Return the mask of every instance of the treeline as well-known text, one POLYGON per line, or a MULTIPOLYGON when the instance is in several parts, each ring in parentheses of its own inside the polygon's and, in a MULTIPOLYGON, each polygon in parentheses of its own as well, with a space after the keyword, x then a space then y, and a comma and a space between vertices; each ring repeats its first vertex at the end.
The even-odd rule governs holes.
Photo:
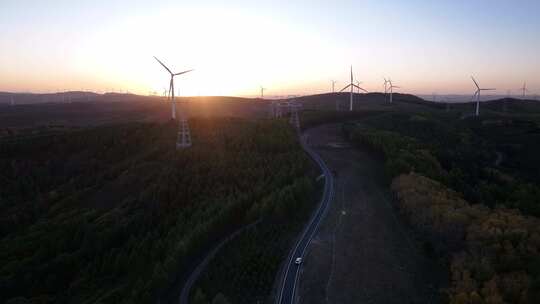
POLYGON ((540 220, 536 216, 538 186, 520 181, 518 177, 504 173, 497 169, 488 167, 489 161, 480 159, 479 155, 486 155, 489 144, 476 141, 470 133, 460 132, 456 129, 436 127, 426 130, 426 120, 429 126, 440 122, 429 122, 429 117, 411 116, 400 127, 400 119, 388 123, 388 117, 382 116, 378 118, 369 118, 366 124, 350 124, 344 126, 344 131, 353 142, 369 147, 385 156, 385 168, 398 202, 399 209, 426 240, 425 246, 426 252, 440 254, 449 257, 452 283, 448 291, 450 303, 538 303, 540 299, 540 220), (482 199, 468 200, 470 187, 475 187, 482 199), (444 141, 446 133, 448 142, 457 141, 463 146, 453 149, 444 141), (443 153, 445 158, 444 165, 440 158, 443 153), (486 201, 490 197, 497 197, 492 201, 486 201))
POLYGON ((241 234, 222 248, 219 253, 208 265, 192 292, 192 303, 203 304, 213 303, 208 300, 223 294, 232 303, 265 303, 269 300, 275 279, 281 264, 289 252, 291 245, 312 209, 315 193, 311 178, 303 177, 253 206, 249 212, 254 218, 260 218, 264 220, 241 234))
POLYGON ((375 109, 371 110, 367 110, 351 112, 349 111, 331 111, 309 110, 305 110, 301 112, 300 123, 303 130, 311 128, 319 125, 331 123, 341 123, 345 121, 352 121, 379 114, 384 113, 381 110, 375 109))
MULTIPOLYGON (((540 171, 535 176, 527 175, 532 178, 527 178, 521 173, 530 171, 525 164, 518 166, 516 161, 510 159, 505 162, 512 162, 513 167, 495 166, 496 158, 504 155, 495 153, 499 146, 507 146, 506 140, 512 140, 512 147, 520 144, 511 136, 503 138, 491 133, 501 133, 499 128, 476 121, 448 121, 443 117, 432 114, 413 114, 393 113, 369 117, 363 120, 361 125, 347 125, 344 130, 357 141, 365 144, 387 156, 387 173, 390 178, 400 173, 414 170, 438 181, 461 193, 467 201, 478 203, 491 207, 501 205, 511 208, 517 208, 525 214, 540 217, 540 188, 537 182, 540 178, 540 171)), ((540 143, 535 146, 530 142, 540 137, 540 129, 534 131, 526 124, 515 124, 512 133, 520 133, 520 143, 540 153, 540 143)), ((519 154, 514 151, 514 156, 520 158, 519 154)))
POLYGON ((285 122, 252 122, 235 119, 193 119, 191 123, 194 147, 177 152, 174 148, 177 126, 173 123, 163 125, 140 123, 92 128, 76 132, 0 145, 0 182, 0 303, 153 303, 165 295, 177 281, 193 268, 195 261, 216 242, 258 216, 281 209, 272 198, 283 189, 301 179, 309 168, 309 162, 297 141, 296 135, 285 122))

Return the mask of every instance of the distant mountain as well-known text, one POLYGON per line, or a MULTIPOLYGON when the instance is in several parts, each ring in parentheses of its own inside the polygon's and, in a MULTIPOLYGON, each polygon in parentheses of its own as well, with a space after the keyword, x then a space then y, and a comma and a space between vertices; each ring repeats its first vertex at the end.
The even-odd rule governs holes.
MULTIPOLYGON (((339 93, 329 93, 313 95, 297 97, 298 98, 292 98, 301 102, 312 103, 327 101, 330 99, 348 100, 350 97, 350 92, 341 92, 339 93)), ((370 100, 368 101, 375 102, 379 101, 383 102, 385 101, 385 97, 383 93, 364 93, 360 94, 354 93, 354 100, 360 102, 370 100)), ((416 102, 421 103, 426 101, 414 95, 409 94, 393 93, 393 99, 396 100, 410 102, 416 102)))
MULTIPOLYGON (((431 101, 447 103, 465 103, 472 102, 472 94, 462 95, 464 94, 447 94, 443 95, 417 95, 426 100, 431 101)), ((510 99, 514 100, 523 101, 523 100, 528 101, 538 101, 538 95, 529 95, 524 99, 516 95, 510 95, 512 96, 504 95, 482 95, 481 102, 496 100, 510 99)))
POLYGON ((100 94, 95 93, 91 92, 77 91, 67 91, 69 92, 47 93, 22 93, 0 92, 0 104, 11 104, 13 97, 13 101, 16 105, 27 104, 54 103, 62 103, 75 102, 88 101, 95 100, 100 94))

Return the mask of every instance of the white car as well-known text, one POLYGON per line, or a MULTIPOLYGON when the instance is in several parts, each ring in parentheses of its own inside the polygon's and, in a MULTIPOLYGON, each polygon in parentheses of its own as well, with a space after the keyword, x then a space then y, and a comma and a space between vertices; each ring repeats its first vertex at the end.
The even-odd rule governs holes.
POLYGON ((301 257, 297 257, 295 260, 295 264, 298 265, 300 265, 302 262, 302 258, 301 257))

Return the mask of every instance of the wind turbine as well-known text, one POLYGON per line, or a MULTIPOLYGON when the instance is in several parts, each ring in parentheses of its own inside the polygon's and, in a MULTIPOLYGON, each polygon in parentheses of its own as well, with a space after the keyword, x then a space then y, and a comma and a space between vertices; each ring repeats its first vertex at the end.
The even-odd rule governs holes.
POLYGON ((481 95, 481 91, 486 91, 495 90, 495 88, 480 88, 480 87, 477 82, 472 75, 471 78, 477 88, 476 92, 474 93, 473 98, 476 97, 476 107, 475 116, 479 116, 480 99, 481 95))
POLYGON ((155 59, 169 72, 170 76, 169 95, 171 96, 172 112, 172 119, 175 120, 176 118, 176 109, 174 97, 175 97, 174 92, 174 77, 177 76, 193 71, 192 69, 184 71, 178 73, 174 73, 162 62, 156 57, 154 56, 155 59))
POLYGON ((353 100, 354 88, 356 88, 360 90, 362 90, 367 93, 368 91, 360 87, 354 83, 354 78, 352 69, 352 65, 351 67, 350 74, 350 83, 341 90, 339 91, 341 92, 347 89, 348 88, 350 88, 350 111, 354 110, 353 109, 353 100))
POLYGON ((332 82, 332 93, 335 93, 335 84, 338 82, 334 80, 330 81, 332 82))
MULTIPOLYGON (((187 119, 183 112, 181 112, 179 123, 179 129, 177 133, 176 150, 191 147, 192 143, 191 138, 190 131, 187 119)), ((174 92, 175 94, 174 85, 174 76, 181 75, 193 71, 192 69, 177 73, 174 73, 158 59, 154 55, 154 57, 169 73, 171 77, 170 82, 169 93, 171 97, 172 111, 172 119, 175 120, 176 118, 176 110, 174 98, 174 92)))
POLYGON ((390 103, 394 102, 393 101, 393 89, 396 88, 401 88, 398 86, 394 86, 391 79, 388 79, 388 82, 389 84, 388 88, 390 92, 390 103))
POLYGON ((526 96, 526 92, 528 92, 528 90, 526 86, 526 82, 524 82, 523 87, 519 89, 522 91, 522 97, 524 100, 526 96))
POLYGON ((384 98, 386 102, 386 98, 388 91, 388 81, 387 79, 383 77, 384 83, 383 82, 384 90, 384 98))
POLYGON ((265 90, 267 89, 261 86, 260 88, 261 94, 261 99, 265 98, 264 97, 264 90, 265 90))

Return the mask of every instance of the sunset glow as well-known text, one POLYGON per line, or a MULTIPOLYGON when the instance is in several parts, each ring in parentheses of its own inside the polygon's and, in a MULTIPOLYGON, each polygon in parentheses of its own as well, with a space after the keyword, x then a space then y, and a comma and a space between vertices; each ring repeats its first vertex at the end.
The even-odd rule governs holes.
POLYGON ((0 53, 0 91, 50 92, 67 90, 128 91, 143 94, 154 92, 161 94, 167 85, 168 76, 151 56, 157 56, 177 71, 193 68, 194 72, 177 80, 181 95, 257 95, 262 84, 270 95, 307 94, 326 92, 331 89, 330 80, 337 79, 339 88, 347 81, 349 65, 353 65, 355 74, 369 91, 381 91, 382 77, 391 77, 408 92, 419 94, 435 92, 448 93, 468 93, 472 90, 469 76, 473 74, 483 82, 504 92, 519 88, 525 80, 532 91, 540 91, 540 38, 536 33, 540 25, 537 15, 540 5, 538 1, 499 2, 496 6, 490 1, 461 1, 437 5, 429 1, 413 1, 406 5, 398 1, 372 1, 310 2, 302 7, 286 2, 243 3, 239 1, 223 3, 204 1, 160 1, 156 4, 137 2, 117 1, 111 5, 104 1, 83 4, 67 1, 53 1, 51 5, 38 1, 8 1, 0 3, 0 53), (512 15, 505 12, 509 9, 516 10, 512 15))

